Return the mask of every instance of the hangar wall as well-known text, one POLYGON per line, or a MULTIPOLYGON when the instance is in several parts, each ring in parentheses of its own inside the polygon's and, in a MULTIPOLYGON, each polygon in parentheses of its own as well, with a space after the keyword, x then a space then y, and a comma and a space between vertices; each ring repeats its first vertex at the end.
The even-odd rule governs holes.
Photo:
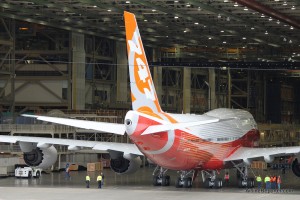
MULTIPOLYGON (((0 97, 1 105, 1 112, 10 112, 16 108, 18 112, 41 110, 47 111, 53 109, 119 109, 126 110, 130 109, 130 102, 126 54, 126 46, 123 42, 119 42, 94 36, 77 34, 66 31, 48 27, 38 29, 33 33, 17 32, 12 43, 1 40, 3 47, 0 52, 1 58, 6 61, 1 64, 2 74, 0 78, 1 93, 0 97)), ((150 66, 163 109, 169 112, 177 112, 204 113, 211 108, 222 107, 239 108, 249 110, 259 122, 277 122, 292 123, 299 122, 299 106, 300 98, 297 94, 298 88, 296 82, 287 75, 277 72, 263 72, 232 69, 228 68, 195 68, 187 69, 183 67, 179 68, 150 66), (281 93, 276 97, 278 101, 282 102, 279 113, 272 113, 272 109, 265 106, 275 97, 267 92, 270 85, 270 80, 276 80, 280 86, 281 93), (290 93, 289 98, 284 98, 286 93, 290 93), (277 120, 273 121, 275 116, 277 120)), ((178 54, 174 57, 163 57, 167 55, 161 49, 146 47, 146 53, 149 61, 164 60, 168 63, 179 59, 178 54)), ((4 19, 11 32, 6 36, 11 37, 16 29, 14 20, 4 19)), ((1 29, 1 35, 5 35, 3 29, 1 29)), ((182 62, 185 58, 180 58, 182 62)))

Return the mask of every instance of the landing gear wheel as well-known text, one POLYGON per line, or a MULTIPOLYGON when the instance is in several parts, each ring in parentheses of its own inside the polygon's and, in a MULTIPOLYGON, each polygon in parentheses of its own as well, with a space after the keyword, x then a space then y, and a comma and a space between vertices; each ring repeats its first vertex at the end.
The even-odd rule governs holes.
POLYGON ((204 182, 204 187, 207 188, 211 188, 210 183, 211 179, 210 178, 206 178, 204 182))
POLYGON ((249 188, 253 188, 254 186, 254 179, 253 178, 249 178, 247 181, 247 187, 249 188))
POLYGON ((217 189, 222 188, 223 183, 222 180, 223 179, 216 179, 214 183, 215 188, 217 189))
POLYGON ((28 176, 28 178, 32 178, 32 173, 33 172, 29 171, 28 176))
POLYGON ((175 183, 175 187, 177 188, 181 188, 183 186, 179 183, 181 183, 181 178, 178 178, 175 183))
POLYGON ((170 184, 170 176, 163 176, 162 179, 162 186, 169 186, 170 184))
POLYGON ((158 180, 159 179, 158 176, 153 176, 153 184, 154 186, 158 186, 159 185, 158 180))
POLYGON ((37 171, 35 178, 40 178, 40 171, 37 171))
POLYGON ((186 178, 184 178, 183 181, 183 187, 186 188, 191 188, 192 186, 192 178, 190 177, 186 178))
POLYGON ((238 186, 239 188, 243 188, 243 179, 239 178, 238 181, 238 186))

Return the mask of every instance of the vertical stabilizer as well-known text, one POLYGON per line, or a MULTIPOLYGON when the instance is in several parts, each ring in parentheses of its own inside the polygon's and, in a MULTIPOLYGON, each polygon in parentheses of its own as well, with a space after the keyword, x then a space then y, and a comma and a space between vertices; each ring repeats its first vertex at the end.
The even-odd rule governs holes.
POLYGON ((148 64, 140 35, 135 16, 134 14, 128 12, 124 12, 124 16, 126 32, 126 37, 128 57, 130 80, 132 107, 133 110, 154 112, 155 113, 162 112, 157 96, 153 82, 148 64))

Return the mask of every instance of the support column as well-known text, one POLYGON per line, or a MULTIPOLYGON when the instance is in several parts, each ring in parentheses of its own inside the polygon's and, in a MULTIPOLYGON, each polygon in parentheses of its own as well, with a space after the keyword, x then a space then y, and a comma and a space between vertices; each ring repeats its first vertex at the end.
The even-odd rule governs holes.
MULTIPOLYGON (((162 67, 158 66, 153 68, 153 80, 157 95, 158 99, 160 104, 162 104, 162 67)), ((161 60, 160 56, 161 54, 160 49, 153 49, 153 61, 156 62, 160 61, 161 60)))
POLYGON ((215 69, 209 69, 209 98, 208 96, 210 108, 208 109, 212 110, 217 108, 216 94, 215 79, 216 75, 215 73, 215 69))
POLYGON ((183 74, 183 113, 190 113, 190 107, 191 91, 191 69, 186 67, 184 67, 183 74))
POLYGON ((127 89, 128 85, 128 64, 127 59, 126 44, 123 42, 116 42, 116 59, 117 67, 116 65, 117 76, 116 83, 117 81, 116 90, 116 101, 127 102, 128 100, 128 93, 127 89))
POLYGON ((227 102, 228 108, 231 108, 231 86, 232 88, 231 75, 230 68, 228 68, 227 74, 228 72, 227 76, 228 74, 228 98, 227 102))
POLYGON ((72 32, 71 31, 70 36, 71 64, 71 68, 72 72, 71 81, 71 93, 72 109, 76 109, 78 110, 85 109, 85 58, 84 39, 84 35, 82 34, 72 32))

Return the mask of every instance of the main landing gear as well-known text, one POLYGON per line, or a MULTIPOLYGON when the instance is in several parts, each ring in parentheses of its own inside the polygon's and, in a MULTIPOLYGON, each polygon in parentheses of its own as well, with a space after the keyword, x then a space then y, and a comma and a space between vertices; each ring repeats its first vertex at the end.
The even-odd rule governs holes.
POLYGON ((236 165, 232 162, 233 163, 235 168, 237 169, 238 187, 241 188, 253 188, 255 186, 255 182, 254 178, 248 178, 248 167, 244 165, 241 166, 237 165, 236 165))
POLYGON ((167 169, 163 169, 162 167, 157 166, 154 171, 153 174, 153 185, 156 186, 160 186, 158 185, 165 186, 169 186, 170 184, 170 176, 166 175, 167 169))
POLYGON ((193 180, 191 176, 190 178, 190 174, 195 172, 193 171, 195 170, 190 170, 192 171, 182 171, 181 170, 180 175, 175 182, 175 183, 176 188, 181 188, 179 187, 187 188, 191 188, 192 186, 193 180))
POLYGON ((207 188, 222 188, 223 184, 222 180, 221 178, 217 178, 216 176, 216 172, 217 171, 213 170, 210 172, 203 170, 202 173, 202 178, 204 183, 204 187, 207 188))

